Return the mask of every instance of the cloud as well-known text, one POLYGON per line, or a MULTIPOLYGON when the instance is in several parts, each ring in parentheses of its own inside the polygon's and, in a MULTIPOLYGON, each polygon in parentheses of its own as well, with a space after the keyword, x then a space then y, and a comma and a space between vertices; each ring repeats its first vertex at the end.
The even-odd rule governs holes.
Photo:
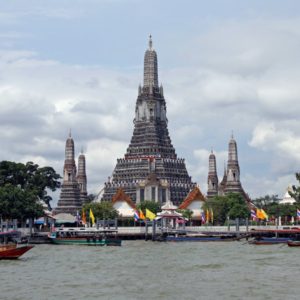
MULTIPOLYGON (((242 174, 242 185, 254 197, 268 193, 280 193, 295 171, 299 162, 300 138, 298 134, 300 105, 298 99, 300 95, 299 85, 300 19, 288 19, 265 18, 265 19, 222 21, 217 25, 187 33, 175 52, 170 44, 161 44, 157 55, 167 53, 172 65, 165 67, 160 63, 159 76, 163 83, 167 104, 170 136, 179 156, 185 158, 188 171, 199 184, 202 190, 206 190, 208 159, 211 147, 216 150, 219 179, 223 174, 223 164, 227 157, 227 145, 232 129, 237 137, 242 174), (257 168, 253 170, 253 154, 257 168)), ((117 67, 96 65, 69 64, 29 48, 16 47, 0 50, 0 134, 3 145, 0 149, 0 158, 24 161, 28 159, 53 166, 61 173, 63 166, 65 140, 71 127, 78 155, 80 147, 86 149, 89 191, 97 192, 107 177, 112 174, 117 158, 123 157, 132 135, 135 104, 138 85, 142 78, 141 68, 134 65, 117 67)), ((17 38, 18 32, 9 30, 7 34, 0 32, 6 38, 13 38, 12 31, 17 38)), ((102 64, 100 41, 94 41, 102 64)), ((48 16, 65 18, 64 12, 56 14, 50 11, 48 16)), ((38 9, 34 13, 41 15, 46 12, 38 9)), ((141 62, 143 53, 134 63, 141 62)), ((127 54, 120 50, 119 56, 127 54)))
POLYGON ((278 174, 283 174, 294 173, 299 169, 297 167, 300 163, 300 136, 297 130, 295 133, 290 127, 286 128, 283 123, 279 121, 276 125, 275 122, 270 123, 268 122, 263 122, 258 124, 253 131, 252 140, 249 142, 250 146, 257 148, 270 153, 272 160, 271 160, 273 172, 275 172, 278 174))

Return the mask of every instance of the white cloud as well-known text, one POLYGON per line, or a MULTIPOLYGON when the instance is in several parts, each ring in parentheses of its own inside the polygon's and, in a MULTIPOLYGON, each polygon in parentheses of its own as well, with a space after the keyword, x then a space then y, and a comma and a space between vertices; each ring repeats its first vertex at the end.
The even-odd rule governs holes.
MULTIPOLYGON (((189 33, 181 44, 182 50, 172 51, 172 45, 159 45, 161 52, 168 53, 168 59, 173 61, 173 67, 160 68, 160 78, 163 82, 168 111, 170 135, 179 156, 186 159, 188 171, 199 184, 202 190, 206 191, 208 158, 211 146, 216 150, 219 177, 223 176, 223 163, 227 158, 227 144, 232 129, 238 136, 239 158, 246 162, 242 167, 242 182, 245 190, 255 197, 268 193, 278 193, 294 173, 300 163, 300 138, 298 134, 300 108, 298 99, 300 95, 299 83, 300 19, 273 19, 223 22, 217 27, 209 27, 202 31, 189 33), (253 171, 253 164, 246 160, 254 150, 263 167, 253 171), (266 165, 270 165, 271 171, 267 170, 266 165)), ((50 57, 42 58, 36 50, 0 50, 0 133, 2 144, 0 151, 0 159, 23 160, 29 159, 54 166, 60 174, 63 166, 64 142, 71 127, 77 149, 86 148, 89 190, 95 192, 113 171, 117 158, 124 155, 132 134, 135 103, 138 85, 142 77, 140 69, 133 67, 119 68, 65 64, 50 57)), ((7 34, 6 38, 19 37, 16 31, 15 36, 7 34)), ((63 11, 56 16, 65 18, 63 11)), ((134 62, 139 63, 144 53, 134 62)), ((36 10, 35 14, 42 14, 41 10, 36 10)), ((56 15, 50 11, 49 16, 56 15)), ((120 49, 120 55, 125 55, 120 49)))

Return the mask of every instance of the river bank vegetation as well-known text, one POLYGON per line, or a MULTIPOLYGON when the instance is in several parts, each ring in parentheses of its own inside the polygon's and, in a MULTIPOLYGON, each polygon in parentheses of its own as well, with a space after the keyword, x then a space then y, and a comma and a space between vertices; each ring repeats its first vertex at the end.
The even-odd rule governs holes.
POLYGON ((48 166, 42 167, 32 162, 27 162, 26 164, 7 161, 0 161, 0 215, 2 219, 12 219, 25 220, 29 218, 36 218, 43 215, 43 202, 50 208, 50 204, 52 197, 48 194, 49 190, 53 192, 60 187, 60 175, 56 173, 54 169, 48 166))

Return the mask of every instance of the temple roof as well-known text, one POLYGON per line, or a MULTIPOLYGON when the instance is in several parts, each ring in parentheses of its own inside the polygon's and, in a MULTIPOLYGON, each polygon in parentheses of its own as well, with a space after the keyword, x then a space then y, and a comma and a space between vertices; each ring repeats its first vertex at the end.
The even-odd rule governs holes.
POLYGON ((161 208, 163 210, 174 210, 178 209, 178 206, 175 206, 171 201, 167 201, 161 208))
POLYGON ((179 207, 179 209, 185 209, 194 201, 206 201, 206 199, 200 190, 199 187, 195 187, 187 196, 183 202, 179 207))
POLYGON ((116 193, 112 198, 112 202, 113 204, 119 201, 124 201, 128 203, 128 205, 134 209, 136 209, 136 207, 132 200, 131 199, 124 191, 122 188, 119 188, 116 193))

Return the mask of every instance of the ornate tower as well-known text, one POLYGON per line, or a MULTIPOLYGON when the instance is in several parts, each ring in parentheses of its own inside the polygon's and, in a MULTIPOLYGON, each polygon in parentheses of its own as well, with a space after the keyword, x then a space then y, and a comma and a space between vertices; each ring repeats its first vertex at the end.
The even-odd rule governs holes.
POLYGON ((216 164, 216 158, 213 152, 214 151, 212 151, 209 157, 209 165, 208 180, 208 184, 207 197, 210 198, 211 198, 217 195, 218 193, 218 180, 216 164))
POLYGON ((72 138, 70 133, 69 137, 66 142, 65 153, 65 158, 63 174, 63 182, 61 188, 61 192, 59 201, 57 206, 54 213, 69 213, 75 215, 77 211, 81 209, 80 191, 78 183, 76 177, 76 166, 74 158, 74 142, 72 138))
POLYGON ((156 52, 153 48, 151 35, 149 41, 149 46, 145 53, 144 60, 144 76, 143 87, 139 86, 135 109, 134 128, 132 138, 124 158, 118 159, 111 181, 105 183, 104 193, 102 199, 110 202, 118 188, 122 187, 126 194, 128 194, 134 202, 139 202, 145 200, 154 200, 158 202, 163 202, 167 199, 166 195, 170 195, 171 200, 176 204, 181 203, 191 189, 195 186, 187 172, 184 159, 178 159, 170 138, 167 125, 168 121, 166 115, 166 104, 163 93, 163 87, 158 85, 158 79, 157 56, 156 52), (149 176, 153 179, 155 174, 157 184, 153 181, 153 186, 147 186, 147 190, 143 188, 149 180, 149 176))
POLYGON ((86 167, 86 163, 85 156, 82 151, 78 159, 78 168, 77 181, 79 185, 80 191, 80 199, 82 204, 86 204, 85 203, 87 200, 87 184, 86 167))
POLYGON ((234 140, 233 135, 232 136, 229 142, 228 152, 227 173, 227 179, 226 186, 224 192, 226 193, 235 192, 240 193, 243 191, 240 180, 240 170, 238 160, 238 154, 236 141, 234 140))

